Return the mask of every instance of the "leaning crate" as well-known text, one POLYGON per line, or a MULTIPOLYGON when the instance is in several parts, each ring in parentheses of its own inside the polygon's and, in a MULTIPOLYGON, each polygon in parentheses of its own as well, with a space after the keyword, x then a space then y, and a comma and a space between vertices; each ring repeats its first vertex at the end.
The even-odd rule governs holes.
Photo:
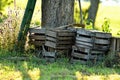
POLYGON ((55 51, 55 50, 59 52, 60 51, 69 51, 67 50, 72 49, 72 45, 74 44, 75 36, 75 32, 71 31, 72 30, 62 29, 48 29, 50 30, 46 30, 46 39, 45 46, 47 46, 49 51, 52 51, 50 50, 54 51, 55 51))
POLYGON ((45 29, 43 28, 36 27, 34 28, 29 28, 29 43, 30 45, 34 45, 36 48, 40 48, 43 47, 41 46, 45 44, 45 38, 46 40, 45 35, 45 29))
POLYGON ((105 54, 109 51, 110 45, 111 34, 110 33, 106 33, 95 31, 88 30, 82 29, 78 29, 77 32, 76 40, 75 42, 75 46, 78 48, 73 47, 72 56, 71 54, 72 58, 71 56, 72 60, 76 61, 74 60, 76 60, 80 62, 85 62, 83 63, 87 62, 86 63, 90 61, 92 61, 94 64, 97 60, 98 61, 102 60, 104 55, 107 55, 105 54), (84 57, 81 56, 85 55, 84 56, 84 57), (77 51, 77 55, 76 53, 77 51))

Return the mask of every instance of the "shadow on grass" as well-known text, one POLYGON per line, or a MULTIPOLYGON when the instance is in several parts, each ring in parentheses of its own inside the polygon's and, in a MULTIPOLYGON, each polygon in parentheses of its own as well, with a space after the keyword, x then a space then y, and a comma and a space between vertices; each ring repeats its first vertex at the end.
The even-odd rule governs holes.
MULTIPOLYGON (((6 76, 10 76, 9 73, 10 73, 12 77, 14 74, 14 77, 10 78, 11 77, 6 78, 9 80, 9 79, 13 80, 17 78, 21 78, 21 80, 68 80, 85 79, 87 75, 87 77, 88 77, 96 75, 99 76, 104 76, 104 78, 107 78, 107 76, 115 74, 118 74, 120 77, 120 68, 109 68, 102 66, 99 65, 95 66, 90 66, 78 64, 71 64, 67 61, 69 60, 64 58, 58 59, 57 60, 57 61, 53 63, 44 62, 46 61, 43 59, 37 59, 34 57, 29 58, 28 60, 19 60, 21 61, 17 60, 7 60, 7 56, 8 57, 11 57, 7 54, 3 57, 4 56, 0 54, 0 59, 1 57, 3 58, 1 59, 0 60, 0 75, 4 75, 4 73, 5 72, 9 72, 8 73, 8 74, 6 73, 6 76), (16 72, 20 72, 18 73, 20 75, 16 76, 17 74, 16 72), (12 70, 15 73, 11 73, 12 70), (5 71, 3 72, 1 72, 1 71, 1 70, 5 71), (3 59, 5 57, 6 59, 3 59)), ((4 79, 4 76, 3 77, 4 79)), ((1 77, 0 78, 1 80, 1 77)))

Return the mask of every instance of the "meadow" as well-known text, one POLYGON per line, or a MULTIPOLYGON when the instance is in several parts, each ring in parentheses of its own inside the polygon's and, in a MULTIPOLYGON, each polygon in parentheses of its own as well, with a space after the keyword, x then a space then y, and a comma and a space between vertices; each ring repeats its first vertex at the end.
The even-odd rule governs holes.
MULTIPOLYGON (((21 22, 22 18, 24 14, 25 6, 27 2, 27 0, 17 0, 16 6, 17 4, 17 8, 15 11, 13 3, 10 7, 11 8, 6 8, 6 11, 3 13, 7 15, 8 13, 12 11, 12 13, 10 13, 8 18, 4 19, 2 23, 0 23, 0 30, 3 30, 2 35, 0 31, 0 80, 120 80, 120 65, 116 66, 115 64, 111 64, 112 66, 105 64, 105 61, 99 63, 94 65, 92 64, 87 65, 83 65, 79 63, 72 64, 69 62, 69 58, 63 58, 59 59, 59 57, 56 62, 52 63, 48 62, 47 63, 44 59, 40 58, 34 56, 35 52, 28 52, 30 51, 24 53, 16 52, 12 51, 12 47, 13 47, 16 41, 15 40, 17 39, 17 35, 21 22), (18 58, 14 59, 10 59, 13 57, 13 58, 18 57, 22 57, 24 56, 28 58, 25 60, 19 60, 18 58), (8 25, 10 21, 12 21, 10 28, 6 28, 5 25, 8 25)), ((110 23, 109 25, 111 30, 112 35, 115 36, 120 37, 120 35, 118 34, 120 31, 120 10, 119 12, 120 6, 104 6, 100 4, 96 20, 96 25, 97 29, 101 30, 101 27, 104 22, 104 18, 105 18, 109 19, 110 23)), ((41 9, 40 4, 41 4, 40 0, 37 0, 37 2, 33 17, 32 19, 31 26, 41 25, 41 9)), ((85 9, 87 8, 89 4, 87 3, 85 3, 83 7, 85 9)), ((79 15, 75 15, 76 20, 79 22, 79 15)), ((114 61, 111 61, 111 63, 114 63, 114 61)))

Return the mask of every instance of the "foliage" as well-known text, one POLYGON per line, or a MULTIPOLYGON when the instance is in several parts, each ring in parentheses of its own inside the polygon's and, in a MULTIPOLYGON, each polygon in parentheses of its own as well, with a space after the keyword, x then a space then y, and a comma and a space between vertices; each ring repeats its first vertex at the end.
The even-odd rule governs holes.
POLYGON ((110 54, 106 56, 104 63, 105 66, 109 67, 120 68, 120 53, 116 52, 114 52, 110 53, 110 54))
POLYGON ((11 10, 11 9, 7 12, 9 12, 8 17, 7 15, 6 19, 4 19, 2 23, 0 25, 0 47, 1 49, 12 50, 14 46, 14 45, 16 42, 18 32, 20 23, 20 19, 18 13, 19 15, 19 10, 11 10))
POLYGON ((6 6, 11 4, 13 1, 14 0, 0 0, 0 12, 3 11, 6 6))
POLYGON ((105 32, 109 32, 110 33, 111 32, 110 25, 110 20, 106 18, 104 18, 104 23, 102 25, 102 31, 105 32))

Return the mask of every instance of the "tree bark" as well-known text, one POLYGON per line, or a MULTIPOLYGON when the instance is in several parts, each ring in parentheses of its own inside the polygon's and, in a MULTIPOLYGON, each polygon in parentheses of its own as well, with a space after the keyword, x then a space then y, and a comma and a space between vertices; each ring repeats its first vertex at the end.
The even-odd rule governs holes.
POLYGON ((91 4, 88 12, 88 21, 89 19, 91 21, 92 19, 93 25, 94 26, 97 13, 99 5, 100 0, 90 0, 91 4))
POLYGON ((74 16, 74 0, 42 0, 42 27, 51 28, 53 28, 65 25, 72 24, 73 22, 74 17, 73 19, 74 16))

